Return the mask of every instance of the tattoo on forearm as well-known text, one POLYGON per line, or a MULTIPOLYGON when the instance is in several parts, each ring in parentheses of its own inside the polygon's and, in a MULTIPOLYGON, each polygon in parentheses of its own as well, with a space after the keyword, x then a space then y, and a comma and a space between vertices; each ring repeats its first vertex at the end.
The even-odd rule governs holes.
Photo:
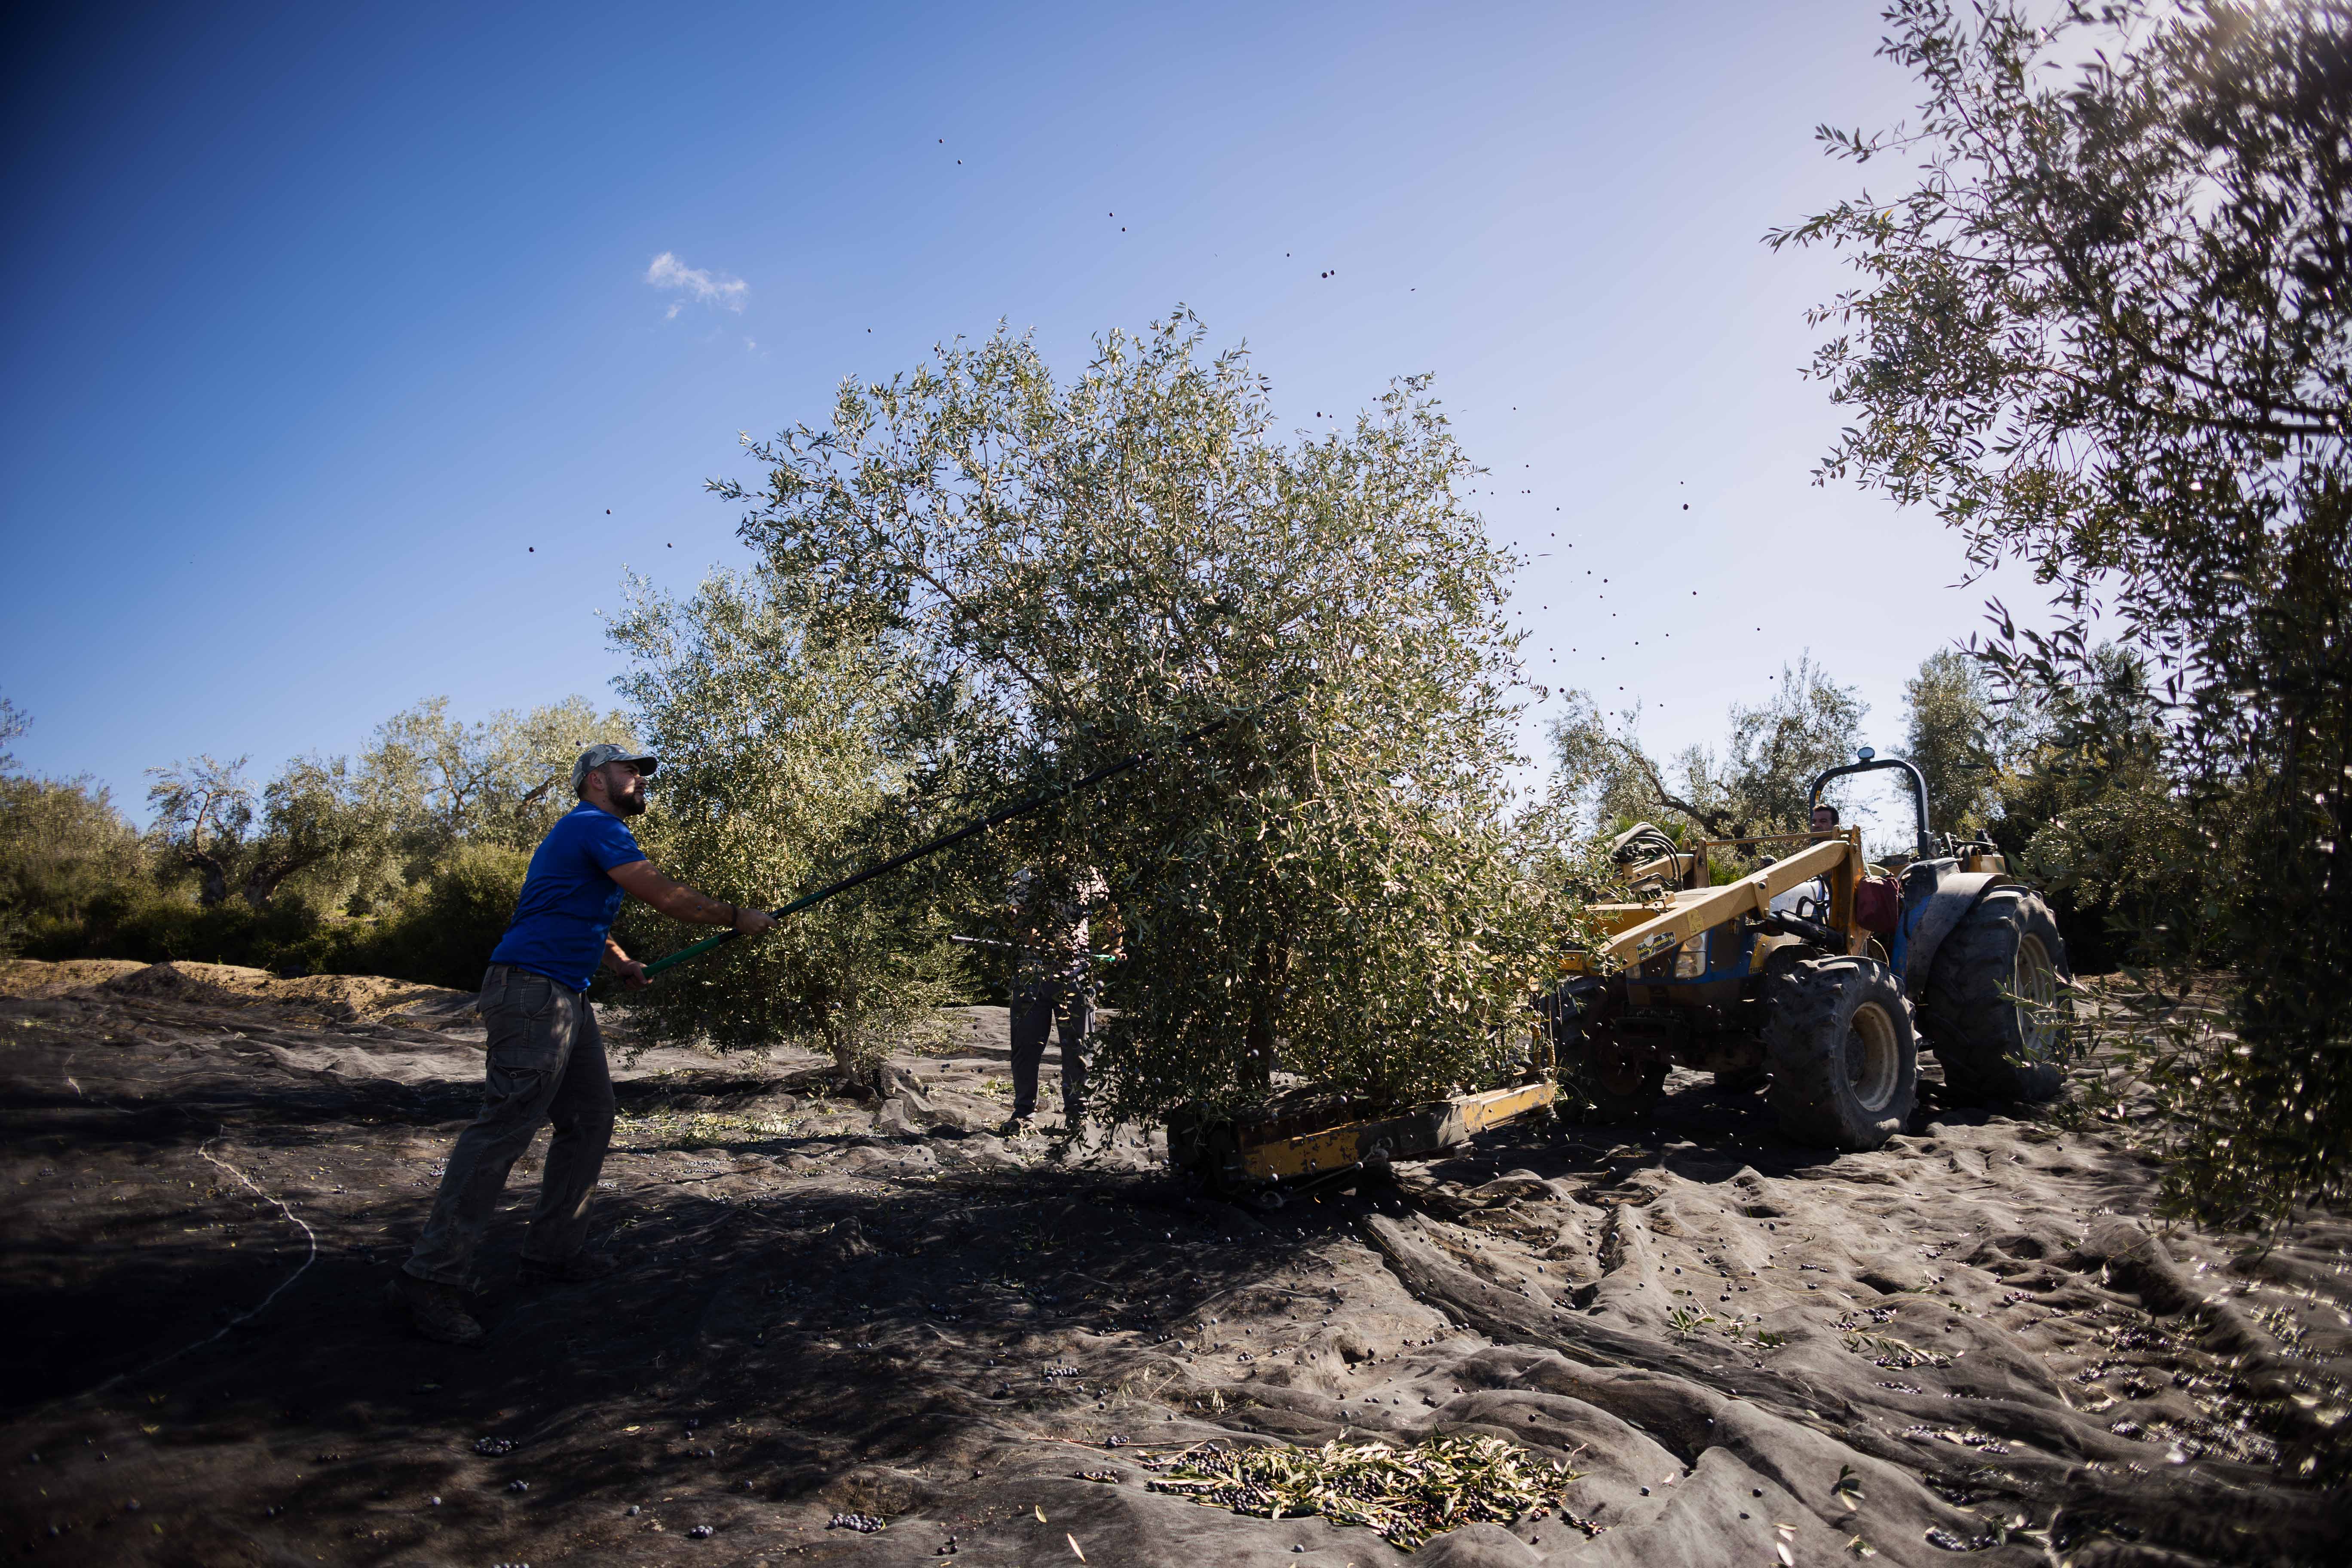
POLYGON ((734 906, 702 894, 696 890, 681 887, 681 901, 685 907, 677 911, 681 918, 698 923, 732 925, 734 906))

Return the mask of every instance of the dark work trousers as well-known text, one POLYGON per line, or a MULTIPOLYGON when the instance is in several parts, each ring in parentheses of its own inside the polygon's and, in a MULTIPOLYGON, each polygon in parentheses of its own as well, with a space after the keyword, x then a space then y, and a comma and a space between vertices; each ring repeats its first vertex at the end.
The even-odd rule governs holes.
POLYGON ((585 995, 532 971, 494 964, 487 971, 478 1006, 488 1029, 486 1090, 481 1110, 455 1143, 430 1216, 404 1270, 420 1279, 465 1289, 472 1284, 472 1262, 496 1209, 510 1169, 542 1124, 553 1124, 541 1189, 523 1248, 526 1262, 561 1264, 578 1253, 585 1243, 590 1205, 613 1130, 615 1101, 600 1031, 585 995))
POLYGON ((1087 1052, 1093 1013, 1092 996, 1083 988, 1045 980, 1014 992, 1011 1012, 1011 1055, 1013 1087, 1013 1115, 1024 1118, 1035 1112, 1041 1063, 1048 1034, 1058 1018, 1061 1058, 1061 1088, 1066 1120, 1073 1128, 1082 1120, 1087 1052))

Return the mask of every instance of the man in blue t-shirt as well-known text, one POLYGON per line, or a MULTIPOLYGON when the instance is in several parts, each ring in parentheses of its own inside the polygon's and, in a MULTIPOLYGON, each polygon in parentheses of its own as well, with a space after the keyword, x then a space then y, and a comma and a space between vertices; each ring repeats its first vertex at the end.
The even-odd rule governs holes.
POLYGON ((583 752, 572 769, 572 787, 581 804, 551 827, 532 857, 513 918, 490 958, 478 1007, 488 1029, 487 1089, 481 1111, 457 1141, 424 1233, 392 1289, 421 1333, 453 1343, 477 1343, 485 1331, 464 1309, 460 1293, 471 1285, 470 1267, 511 1168, 541 1124, 553 1124, 540 1195, 522 1251, 526 1282, 573 1282, 609 1273, 610 1260, 584 1252, 589 1207, 613 1127, 614 1100, 601 1036, 584 993, 600 964, 634 989, 646 984, 642 963, 630 958, 608 934, 625 897, 633 896, 678 920, 756 933, 774 923, 769 913, 710 899, 656 872, 623 821, 642 812, 657 758, 604 742, 583 752))

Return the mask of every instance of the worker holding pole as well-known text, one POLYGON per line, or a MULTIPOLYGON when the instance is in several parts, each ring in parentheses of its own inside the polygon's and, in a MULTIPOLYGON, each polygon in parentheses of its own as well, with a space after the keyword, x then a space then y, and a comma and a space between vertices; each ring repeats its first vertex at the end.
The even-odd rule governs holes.
POLYGON ((600 963, 632 988, 646 984, 645 968, 611 939, 610 929, 625 897, 633 897, 677 920, 753 935, 773 924, 772 914, 708 897, 657 872, 624 823, 645 810, 656 756, 603 742, 584 749, 573 763, 572 783, 580 804, 551 828, 535 850, 509 925, 490 957, 478 1005, 488 1036, 482 1110, 457 1140, 423 1234, 392 1289, 418 1332, 449 1343, 475 1344, 485 1331, 462 1305, 473 1262, 512 1165, 542 1123, 553 1125, 541 1190, 522 1253, 525 1283, 578 1282, 608 1273, 611 1260, 584 1251, 590 1205, 613 1129, 614 1099, 601 1035, 585 993, 600 963))
MULTIPOLYGON (((1220 716, 1153 750, 1129 754, 804 895, 772 912, 720 902, 659 874, 644 856, 622 819, 642 813, 657 758, 607 742, 591 746, 575 761, 572 783, 581 804, 552 828, 535 851, 512 921, 491 957, 479 1005, 489 1034, 484 1110, 458 1139, 423 1236, 391 1288, 395 1301, 426 1336, 457 1343, 478 1343, 484 1331, 461 1304, 471 1264, 509 1172, 543 1121, 556 1128, 524 1252, 525 1281, 583 1281, 610 1271, 611 1263, 583 1252, 588 1207, 612 1131, 614 1098, 600 1034, 584 993, 600 963, 635 989, 650 977, 894 871, 1129 772, 1296 696, 1286 689, 1249 710, 1220 716), (630 958, 609 935, 624 897, 635 897, 681 921, 726 929, 646 963, 630 958)), ((1064 1023, 1065 1100, 1075 1125, 1082 1110, 1084 1036, 1091 1019, 1091 978, 1076 981, 1087 1001, 1073 1072, 1071 1025, 1064 1023)), ((1085 923, 1064 933, 1082 970, 1089 961, 1085 923)), ((1027 1107, 1033 1111, 1042 1026, 1030 1057, 1027 1107)), ((1047 1021, 1058 1008, 1059 988, 1045 1005, 1047 1021)))

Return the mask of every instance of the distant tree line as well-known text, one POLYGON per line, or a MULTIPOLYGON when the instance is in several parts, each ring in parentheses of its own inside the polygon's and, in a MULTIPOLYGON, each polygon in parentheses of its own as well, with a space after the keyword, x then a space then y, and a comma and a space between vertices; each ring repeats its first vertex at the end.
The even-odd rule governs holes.
MULTIPOLYGON (((507 921, 533 845, 572 804, 568 772, 580 746, 594 739, 627 739, 628 721, 580 698, 466 723, 436 697, 385 720, 358 757, 298 756, 264 783, 250 776, 246 760, 199 756, 150 771, 151 826, 136 829, 102 786, 89 779, 33 778, 0 757, 0 952, 37 958, 113 957, 242 963, 293 972, 375 973, 467 988, 477 984, 488 952, 507 921)), ((28 720, 10 706, 0 724, 19 734, 28 720)))
MULTIPOLYGON (((299 756, 257 785, 242 762, 199 756, 151 772, 151 826, 140 832, 92 781, 30 778, 0 752, 0 951, 33 957, 178 958, 307 972, 368 973, 470 988, 508 919, 532 847, 572 801, 568 771, 580 746, 595 739, 641 740, 665 752, 652 812, 632 826, 666 868, 742 899, 782 898, 884 857, 998 794, 940 732, 908 660, 814 639, 765 573, 715 575, 684 601, 637 584, 611 634, 632 663, 619 682, 629 710, 601 711, 583 698, 465 723, 434 698, 385 720, 356 757, 299 756)), ((2164 914, 2208 896, 2200 837, 2165 758, 2162 722, 2143 661, 2107 647, 2090 688, 2062 701, 2002 699, 1979 660, 1950 648, 1929 656, 1905 687, 1904 750, 1927 776, 1933 831, 1991 838, 2053 900, 2080 972, 2108 972, 2164 914)), ((942 1003, 972 995, 987 984, 947 937, 994 929, 1004 878, 1039 842, 1019 837, 912 870, 896 889, 837 901, 675 975, 636 1003, 640 1022, 660 1035, 730 1046, 804 1038, 856 1071, 942 1003)), ((1680 838, 1747 837, 1800 828, 1812 777, 1853 757, 1867 706, 1809 656, 1782 669, 1766 703, 1731 708, 1721 744, 1656 759, 1640 742, 1637 710, 1607 719, 1585 692, 1570 691, 1551 729, 1556 854, 1647 819, 1680 838)), ((632 909, 620 934, 647 954, 684 939, 656 916, 632 909)), ((1903 804, 1878 857, 1898 859, 1911 846, 1903 804)), ((0 705, 0 745, 26 721, 0 705)))

